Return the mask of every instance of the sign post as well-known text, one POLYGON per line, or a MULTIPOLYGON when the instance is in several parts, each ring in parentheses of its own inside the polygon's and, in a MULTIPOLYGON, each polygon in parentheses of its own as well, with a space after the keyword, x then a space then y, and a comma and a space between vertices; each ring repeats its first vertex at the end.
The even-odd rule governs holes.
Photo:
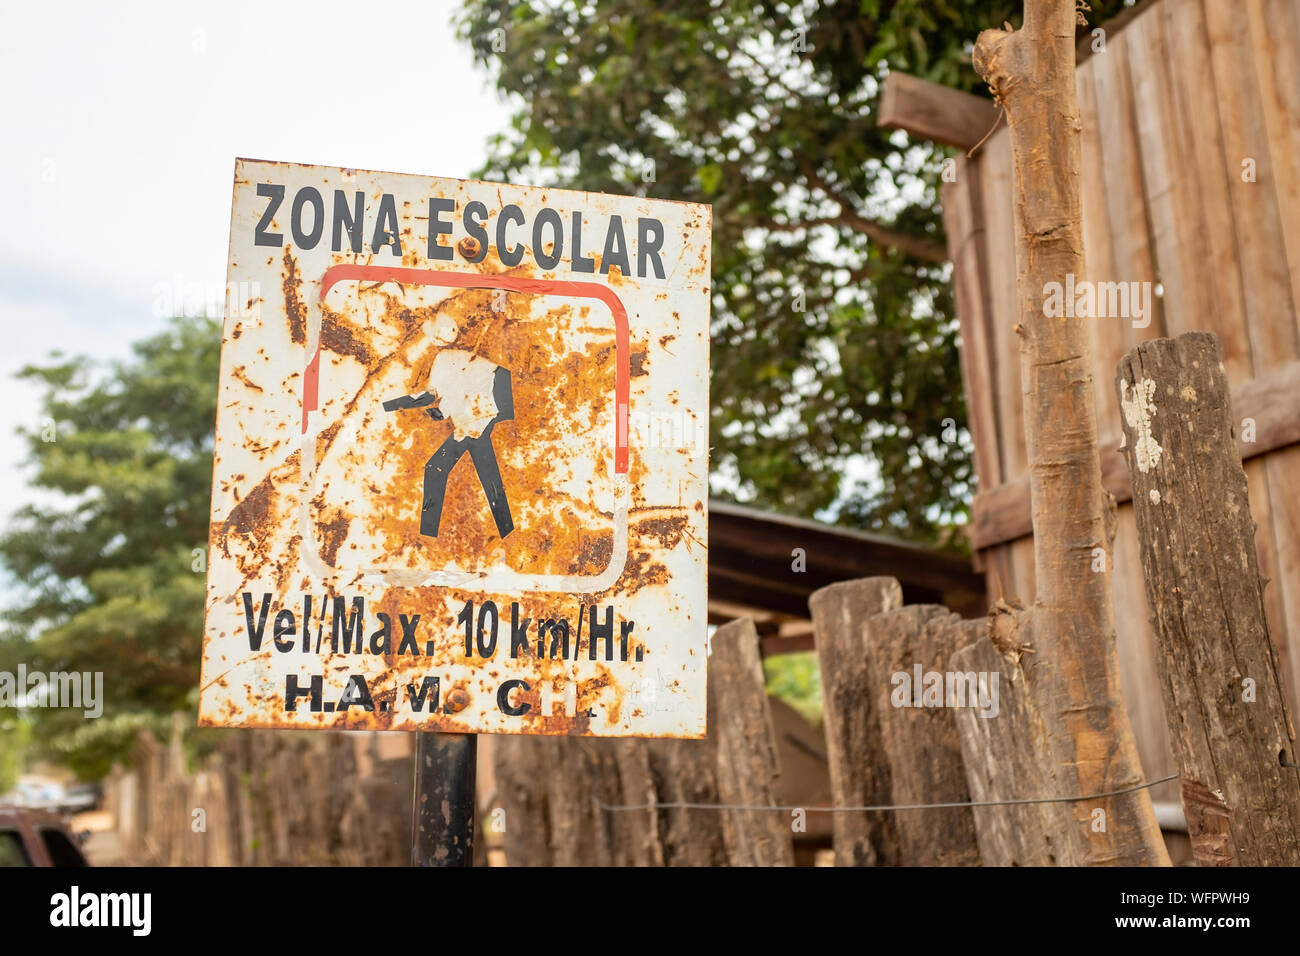
POLYGON ((416 736, 412 831, 412 866, 467 867, 473 866, 475 818, 475 789, 477 737, 471 734, 446 734, 419 732, 416 736))
POLYGON ((418 863, 470 862, 475 733, 699 738, 705 735, 709 339, 711 210, 693 203, 239 159, 235 168, 228 288, 239 291, 223 327, 199 723, 225 727, 418 732, 414 856, 418 863))

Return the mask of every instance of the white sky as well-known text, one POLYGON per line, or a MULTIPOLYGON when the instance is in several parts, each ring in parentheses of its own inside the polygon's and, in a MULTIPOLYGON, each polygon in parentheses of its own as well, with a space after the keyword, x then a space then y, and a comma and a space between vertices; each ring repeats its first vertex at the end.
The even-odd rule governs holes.
POLYGON ((506 127, 507 112, 449 23, 459 2, 279 2, 44 2, 6 3, 0 13, 0 181, 6 183, 0 209, 0 463, 0 524, 29 494, 17 464, 26 454, 14 427, 38 427, 36 393, 12 377, 23 364, 43 360, 52 348, 113 358, 164 325, 153 309, 163 283, 182 290, 196 284, 219 298, 224 289, 234 158, 242 157, 463 177, 481 163, 488 135, 506 127))

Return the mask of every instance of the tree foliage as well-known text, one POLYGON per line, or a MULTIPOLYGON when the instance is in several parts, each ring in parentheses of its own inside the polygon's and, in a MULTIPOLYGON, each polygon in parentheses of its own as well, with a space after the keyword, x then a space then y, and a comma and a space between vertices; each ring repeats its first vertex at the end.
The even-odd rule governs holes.
MULTIPOLYGON (((716 492, 772 508, 933 540, 963 514, 972 479, 953 310, 936 191, 944 150, 876 126, 880 86, 888 70, 902 70, 960 90, 982 90, 970 63, 971 42, 981 29, 1017 20, 1021 0, 841 0, 822 3, 655 0, 466 0, 459 30, 515 108, 511 128, 495 139, 483 176, 711 203, 714 209, 712 420, 716 492)), ((1095 0, 1093 21, 1125 6, 1124 0, 1095 0)))
POLYGON ((135 345, 131 359, 104 368, 87 359, 54 356, 44 365, 26 367, 19 375, 42 389, 42 423, 25 431, 38 501, 22 508, 0 539, 0 562, 13 578, 21 598, 4 612, 4 632, 0 639, 0 668, 12 672, 21 661, 32 672, 104 672, 104 716, 88 720, 79 709, 32 709, 36 744, 85 775, 99 775, 124 754, 134 733, 147 726, 157 730, 160 716, 190 705, 198 679, 203 614, 205 555, 209 513, 220 333, 216 319, 175 319, 164 332, 135 345))

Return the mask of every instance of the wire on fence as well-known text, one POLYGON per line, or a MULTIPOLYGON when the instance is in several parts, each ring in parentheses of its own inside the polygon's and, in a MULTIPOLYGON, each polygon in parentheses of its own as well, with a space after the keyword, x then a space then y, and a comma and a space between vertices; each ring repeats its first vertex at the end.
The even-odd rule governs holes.
POLYGON ((1172 774, 1158 779, 1114 790, 1080 796, 1026 798, 1000 800, 951 802, 924 804, 853 806, 838 807, 749 805, 681 802, 631 804, 606 804, 598 799, 594 800, 599 808, 607 812, 631 811, 661 809, 760 811, 850 812, 870 812, 1003 806, 1074 802, 1107 798, 1146 789, 1178 778, 1178 774, 1172 774))

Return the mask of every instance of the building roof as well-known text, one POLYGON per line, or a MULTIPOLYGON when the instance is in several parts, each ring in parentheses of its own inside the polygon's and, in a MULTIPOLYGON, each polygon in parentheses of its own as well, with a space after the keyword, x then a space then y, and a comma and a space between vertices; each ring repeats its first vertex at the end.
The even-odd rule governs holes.
POLYGON ((812 647, 807 600, 814 591, 835 582, 882 575, 898 578, 907 604, 942 604, 964 616, 978 616, 986 607, 984 575, 975 573, 967 556, 924 547, 885 536, 783 515, 711 499, 709 517, 709 618, 717 623, 743 616, 753 617, 765 639, 765 653, 812 647))

